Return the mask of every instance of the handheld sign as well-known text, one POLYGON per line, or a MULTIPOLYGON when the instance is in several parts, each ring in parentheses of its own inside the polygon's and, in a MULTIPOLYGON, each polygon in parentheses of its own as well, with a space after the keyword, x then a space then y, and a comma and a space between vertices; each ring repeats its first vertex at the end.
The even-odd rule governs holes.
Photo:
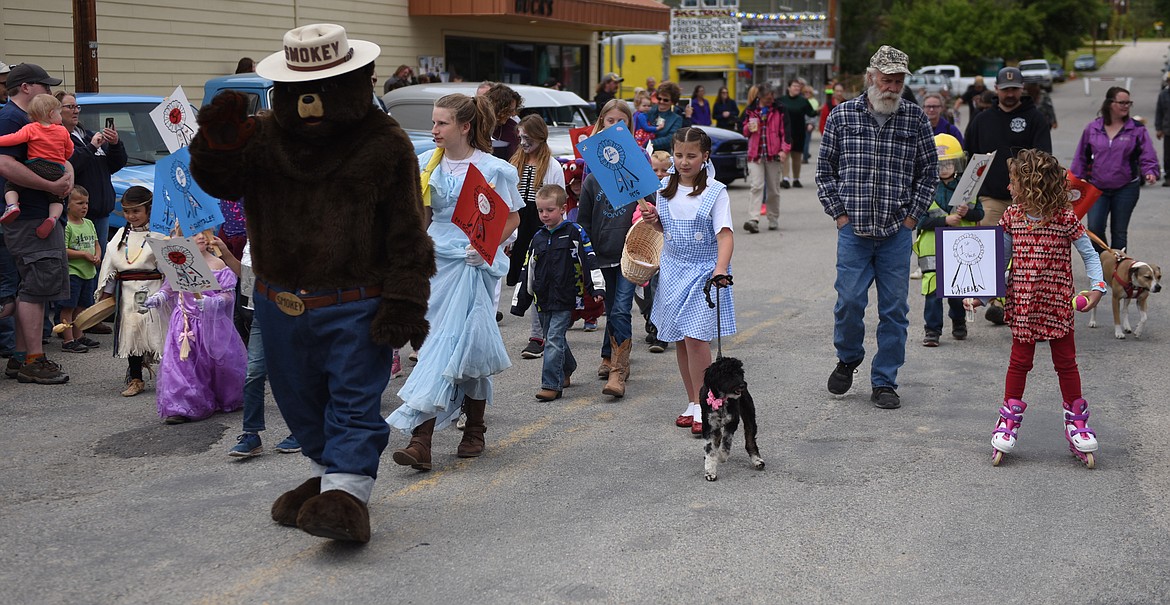
POLYGON ((164 141, 170 153, 174 153, 180 148, 189 145, 195 134, 198 127, 194 116, 194 112, 181 86, 176 88, 174 92, 149 113, 153 123, 164 141))
POLYGON ((956 228, 936 229, 935 237, 937 274, 936 289, 938 298, 978 298, 1003 296, 1005 291, 1004 271, 1006 262, 1002 227, 960 227, 956 228))
POLYGON ((982 184, 987 174, 996 152, 985 154, 976 154, 972 156, 956 187, 954 197, 957 202, 953 206, 967 205, 976 200, 982 184))
POLYGON ((589 137, 593 129, 593 125, 574 128, 569 129, 571 143, 573 147, 575 158, 582 158, 581 152, 577 148, 577 144, 583 141, 589 137))
POLYGON ((597 133, 576 146, 614 209, 624 207, 658 191, 660 182, 644 151, 623 124, 618 124, 597 133))
POLYGON ((193 234, 212 228, 224 222, 218 200, 204 192, 196 183, 190 172, 190 152, 185 147, 157 161, 155 171, 155 189, 150 222, 151 230, 166 234, 173 232, 177 220, 184 233, 193 234))
POLYGON ((1069 185, 1069 197, 1074 212, 1078 219, 1083 218, 1102 194, 1101 190, 1090 183, 1079 178, 1070 171, 1066 173, 1069 185))
POLYGON ((222 288, 200 251, 193 238, 175 238, 166 239, 148 238, 147 241, 155 255, 160 270, 168 280, 174 290, 194 293, 222 288))
POLYGON ((451 221, 467 235, 471 244, 489 265, 493 263, 510 210, 502 198, 497 194, 473 163, 468 169, 451 221))

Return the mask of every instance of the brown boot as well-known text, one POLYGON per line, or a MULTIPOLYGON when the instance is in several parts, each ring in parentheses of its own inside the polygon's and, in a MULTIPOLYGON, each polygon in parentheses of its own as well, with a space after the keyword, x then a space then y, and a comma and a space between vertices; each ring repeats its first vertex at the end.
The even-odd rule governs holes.
POLYGON ((486 401, 465 398, 463 408, 467 416, 467 420, 462 439, 457 450, 457 456, 462 458, 479 457, 483 452, 485 444, 484 434, 486 430, 484 419, 486 401))
POLYGON ((126 389, 120 394, 124 397, 132 397, 142 393, 145 389, 145 384, 143 380, 139 379, 131 379, 127 384, 126 389))
POLYGON ((598 369, 597 374, 600 379, 607 379, 610 373, 611 369, 610 358, 603 357, 600 365, 598 369))
POLYGON ((412 437, 408 446, 393 452, 392 458, 395 463, 404 466, 409 466, 414 469, 422 471, 428 471, 432 469, 431 454, 431 443, 436 419, 432 418, 415 428, 412 433, 412 437))
POLYGON ((624 397, 625 391, 625 384, 629 374, 629 358, 633 339, 628 339, 619 346, 611 337, 612 352, 611 357, 611 370, 606 384, 603 390, 603 394, 618 398, 624 397))

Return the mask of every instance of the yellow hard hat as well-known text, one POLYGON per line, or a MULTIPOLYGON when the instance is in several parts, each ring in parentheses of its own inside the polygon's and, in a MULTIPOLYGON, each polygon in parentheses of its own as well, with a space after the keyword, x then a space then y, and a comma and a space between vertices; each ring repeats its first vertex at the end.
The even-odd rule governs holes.
POLYGON ((954 136, 947 134, 937 134, 934 138, 936 148, 940 160, 947 160, 962 159, 966 156, 961 145, 954 136))

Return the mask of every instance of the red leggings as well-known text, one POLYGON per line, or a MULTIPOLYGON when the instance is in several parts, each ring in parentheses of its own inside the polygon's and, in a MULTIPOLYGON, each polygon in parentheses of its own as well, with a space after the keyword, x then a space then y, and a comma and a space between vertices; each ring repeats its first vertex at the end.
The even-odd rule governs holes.
MULTIPOLYGON (((1076 360, 1075 334, 1071 331, 1061 338, 1049 341, 1054 368, 1057 372, 1061 393, 1065 402, 1071 402, 1082 396, 1081 381, 1076 360)), ((1033 365, 1036 343, 1013 339, 1010 359, 1005 382, 1005 398, 1023 399, 1027 376, 1033 365)))

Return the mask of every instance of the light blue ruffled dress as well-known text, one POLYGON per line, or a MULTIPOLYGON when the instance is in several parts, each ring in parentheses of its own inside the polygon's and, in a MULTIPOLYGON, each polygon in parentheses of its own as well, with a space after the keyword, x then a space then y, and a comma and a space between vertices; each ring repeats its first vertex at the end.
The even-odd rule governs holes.
MULTIPOLYGON (((510 260, 499 248, 492 265, 468 266, 465 261, 469 239, 451 220, 465 177, 445 171, 444 163, 440 163, 430 176, 432 222, 427 231, 434 242, 437 272, 430 282, 431 292, 426 316, 431 329, 418 354, 418 363, 398 393, 404 403, 387 418, 388 425, 408 433, 431 417, 436 419, 436 429, 441 429, 458 416, 465 396, 492 404, 492 376, 512 366, 495 320, 496 308, 494 294, 497 282, 508 273, 510 260)), ((518 173, 511 164, 477 150, 470 159, 514 213, 525 205, 518 192, 518 173)), ((420 169, 430 161, 433 150, 419 155, 420 169)))

